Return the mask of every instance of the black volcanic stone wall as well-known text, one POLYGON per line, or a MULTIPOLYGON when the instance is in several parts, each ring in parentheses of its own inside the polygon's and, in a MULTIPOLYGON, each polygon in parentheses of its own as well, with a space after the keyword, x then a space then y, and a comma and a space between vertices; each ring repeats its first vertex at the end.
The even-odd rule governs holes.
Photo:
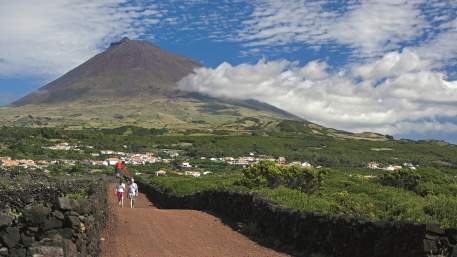
POLYGON ((185 209, 208 210, 224 217, 229 217, 241 222, 255 224, 256 228, 263 236, 277 240, 282 244, 290 247, 306 256, 319 253, 326 256, 341 257, 396 257, 457 256, 457 230, 453 229, 444 230, 433 224, 401 223, 378 221, 371 221, 344 215, 326 215, 318 213, 306 213, 278 206, 261 197, 251 193, 242 193, 226 191, 206 191, 190 195, 182 196, 162 192, 150 185, 139 182, 141 190, 147 194, 155 204, 162 208, 185 209))
POLYGON ((16 195, 14 190, 9 192, 4 187, 1 196, 3 206, 0 210, 0 256, 19 257, 83 257, 87 256, 94 257, 99 256, 100 248, 100 236, 105 223, 107 213, 106 182, 101 179, 96 180, 57 181, 35 181, 20 189, 20 194, 16 195), (88 198, 75 200, 59 196, 63 193, 70 193, 77 192, 83 187, 90 187, 90 194, 88 198), (23 199, 33 199, 31 202, 23 199))

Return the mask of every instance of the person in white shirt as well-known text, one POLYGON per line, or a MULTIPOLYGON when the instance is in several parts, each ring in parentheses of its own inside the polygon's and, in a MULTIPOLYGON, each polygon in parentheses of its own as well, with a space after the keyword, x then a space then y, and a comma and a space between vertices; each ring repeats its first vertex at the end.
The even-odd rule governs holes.
POLYGON ((128 188, 128 196, 130 200, 130 207, 133 208, 134 208, 135 204, 135 200, 138 195, 138 185, 135 183, 133 178, 132 178, 128 188))
POLYGON ((116 185, 115 191, 118 201, 118 205, 122 207, 123 207, 123 201, 124 197, 125 185, 122 181, 123 180, 119 180, 119 184, 116 185))

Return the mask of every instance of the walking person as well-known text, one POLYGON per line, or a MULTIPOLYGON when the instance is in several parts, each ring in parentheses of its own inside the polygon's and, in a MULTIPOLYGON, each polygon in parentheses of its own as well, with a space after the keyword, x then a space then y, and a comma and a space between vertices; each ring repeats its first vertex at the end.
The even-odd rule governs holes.
POLYGON ((129 185, 128 190, 128 196, 130 200, 130 207, 133 208, 135 207, 135 202, 136 198, 138 195, 138 185, 135 183, 133 178, 132 178, 129 185))
POLYGON ((122 179, 120 179, 119 182, 120 183, 116 185, 115 192, 118 200, 118 204, 119 206, 123 207, 124 193, 125 189, 125 185, 122 181, 122 179))
POLYGON ((125 161, 118 161, 115 165, 114 167, 115 171, 115 176, 121 179, 126 179, 127 181, 128 176, 127 176, 129 173, 127 168, 126 165, 125 161))

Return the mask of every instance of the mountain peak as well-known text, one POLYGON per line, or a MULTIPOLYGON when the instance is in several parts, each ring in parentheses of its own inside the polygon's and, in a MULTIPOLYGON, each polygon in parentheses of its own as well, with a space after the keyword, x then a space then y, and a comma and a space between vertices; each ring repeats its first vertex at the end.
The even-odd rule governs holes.
POLYGON ((106 98, 124 96, 134 97, 169 94, 178 90, 177 82, 201 65, 191 59, 168 52, 149 42, 129 39, 125 37, 119 41, 114 43, 105 51, 95 56, 66 74, 36 91, 13 103, 14 106, 32 104, 55 103, 73 101, 88 98, 106 98))
POLYGON ((114 42, 111 43, 110 46, 111 47, 122 44, 123 43, 130 41, 131 40, 127 37, 123 37, 120 41, 114 42))

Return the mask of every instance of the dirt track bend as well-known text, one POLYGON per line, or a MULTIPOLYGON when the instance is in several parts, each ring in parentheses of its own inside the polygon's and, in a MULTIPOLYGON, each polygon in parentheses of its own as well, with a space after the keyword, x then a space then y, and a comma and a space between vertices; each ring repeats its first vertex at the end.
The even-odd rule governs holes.
POLYGON ((261 246, 250 240, 245 236, 234 231, 229 227, 223 224, 218 218, 203 212, 188 210, 165 210, 156 208, 141 192, 137 200, 137 208, 130 210, 128 199, 124 199, 124 208, 118 207, 114 191, 114 185, 110 185, 108 189, 109 221, 102 236, 102 257, 223 257, 281 257, 288 256, 261 246))

